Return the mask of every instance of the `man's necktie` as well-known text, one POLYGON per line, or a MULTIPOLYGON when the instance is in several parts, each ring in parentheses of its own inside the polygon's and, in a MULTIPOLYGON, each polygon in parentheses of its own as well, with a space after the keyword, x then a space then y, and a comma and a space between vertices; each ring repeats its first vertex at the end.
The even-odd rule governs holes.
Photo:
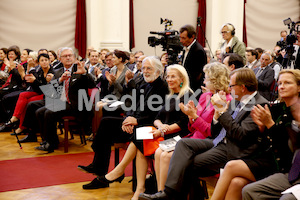
MULTIPOLYGON (((214 146, 217 146, 218 142, 219 143, 225 138, 226 134, 226 131, 223 127, 219 134, 213 141, 214 146)), ((237 115, 238 114, 241 107, 241 103, 239 103, 235 110, 232 114, 233 115, 231 115, 233 119, 235 119, 237 115)))
POLYGON ((186 52, 187 51, 183 50, 181 61, 182 65, 181 63, 182 67, 184 64, 184 60, 186 52))
POLYGON ((293 163, 289 173, 288 178, 289 182, 291 183, 298 179, 300 174, 300 150, 298 150, 293 163))
POLYGON ((67 102, 70 103, 69 96, 69 89, 70 77, 71 77, 70 75, 68 79, 64 81, 65 87, 65 93, 67 102))
POLYGON ((256 76, 257 79, 261 74, 263 72, 263 68, 261 68, 257 71, 256 76))

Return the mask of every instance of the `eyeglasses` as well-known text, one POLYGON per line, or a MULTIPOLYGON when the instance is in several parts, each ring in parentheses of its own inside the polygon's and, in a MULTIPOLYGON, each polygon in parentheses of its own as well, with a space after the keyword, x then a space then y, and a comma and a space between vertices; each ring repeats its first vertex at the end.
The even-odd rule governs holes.
POLYGON ((230 33, 230 31, 222 31, 221 34, 230 33))
POLYGON ((60 56, 63 58, 72 57, 75 55, 71 54, 67 54, 69 55, 64 55, 60 56))
POLYGON ((231 88, 238 85, 239 84, 233 84, 235 85, 230 85, 227 87, 231 88))

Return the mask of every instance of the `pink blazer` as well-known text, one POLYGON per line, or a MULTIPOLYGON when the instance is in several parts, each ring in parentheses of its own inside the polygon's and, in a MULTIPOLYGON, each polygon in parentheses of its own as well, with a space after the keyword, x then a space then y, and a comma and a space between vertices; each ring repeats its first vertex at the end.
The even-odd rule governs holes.
MULTIPOLYGON (((213 118, 214 112, 214 108, 210 101, 210 99, 213 94, 210 92, 206 92, 201 95, 198 102, 197 109, 197 115, 200 116, 196 119, 194 123, 190 124, 189 122, 188 127, 190 131, 192 133, 188 135, 189 138, 200 139, 204 139, 209 136, 211 136, 211 123, 213 118)), ((226 97, 227 101, 230 101, 232 98, 230 94, 227 94, 226 97)))

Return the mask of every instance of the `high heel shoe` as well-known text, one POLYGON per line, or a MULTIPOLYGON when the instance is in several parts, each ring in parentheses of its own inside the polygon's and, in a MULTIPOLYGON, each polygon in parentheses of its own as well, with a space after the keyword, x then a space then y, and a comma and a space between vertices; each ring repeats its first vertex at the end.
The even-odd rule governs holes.
POLYGON ((19 120, 14 122, 13 123, 10 119, 8 122, 1 126, 0 127, 0 131, 3 131, 9 129, 16 129, 18 126, 19 120))
POLYGON ((111 181, 106 179, 105 176, 103 176, 99 177, 99 181, 102 181, 100 182, 111 184, 109 183, 117 182, 121 183, 125 177, 125 174, 122 174, 121 176, 116 179, 111 181))

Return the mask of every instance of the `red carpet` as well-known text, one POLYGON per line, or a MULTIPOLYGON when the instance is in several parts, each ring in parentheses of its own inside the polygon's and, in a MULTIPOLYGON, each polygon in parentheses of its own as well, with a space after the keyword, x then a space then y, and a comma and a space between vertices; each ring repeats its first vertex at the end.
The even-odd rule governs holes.
MULTIPOLYGON (((0 161, 0 192, 24 189, 48 186, 80 182, 89 181, 93 180, 94 176, 90 174, 84 173, 78 170, 77 167, 79 165, 87 165, 91 163, 93 159, 93 153, 92 152, 88 153, 69 154, 61 155, 30 158, 12 160, 0 161)), ((125 172, 126 176, 132 176, 132 163, 131 165, 127 167, 125 172)), ((114 151, 112 151, 109 170, 113 169, 114 165, 114 151)), ((120 150, 120 160, 125 153, 125 150, 120 150)))

